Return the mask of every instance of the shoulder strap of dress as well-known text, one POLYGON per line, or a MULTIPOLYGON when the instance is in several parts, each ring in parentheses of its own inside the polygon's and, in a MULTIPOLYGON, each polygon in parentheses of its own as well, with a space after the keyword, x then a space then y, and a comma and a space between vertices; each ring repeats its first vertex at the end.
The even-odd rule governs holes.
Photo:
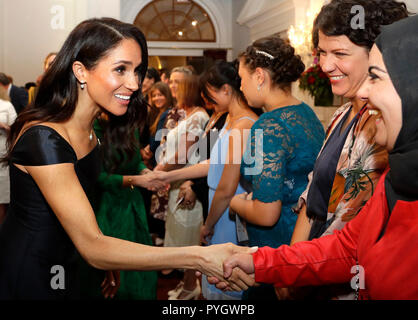
POLYGON ((253 122, 256 122, 256 120, 248 116, 243 116, 245 117, 242 117, 236 120, 237 121, 239 121, 243 119, 247 119, 253 122))

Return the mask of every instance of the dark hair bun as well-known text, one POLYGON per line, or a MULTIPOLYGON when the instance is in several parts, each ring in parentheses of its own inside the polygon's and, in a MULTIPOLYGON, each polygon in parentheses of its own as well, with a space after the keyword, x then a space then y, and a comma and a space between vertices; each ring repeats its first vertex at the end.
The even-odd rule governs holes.
POLYGON ((215 89, 219 89, 226 84, 230 86, 235 93, 239 96, 243 98, 242 94, 240 90, 241 84, 241 78, 239 77, 237 65, 238 67, 238 61, 228 62, 221 60, 217 60, 208 70, 201 75, 200 82, 200 87, 201 91, 205 97, 209 101, 214 102, 207 89, 207 85, 208 85, 215 89))
POLYGON ((289 87, 292 83, 299 79, 305 68, 305 66, 300 56, 295 54, 295 50, 289 43, 278 36, 270 36, 258 40, 248 47, 246 51, 239 56, 245 58, 245 63, 252 71, 259 67, 266 69, 270 72, 273 83, 282 88, 289 87))

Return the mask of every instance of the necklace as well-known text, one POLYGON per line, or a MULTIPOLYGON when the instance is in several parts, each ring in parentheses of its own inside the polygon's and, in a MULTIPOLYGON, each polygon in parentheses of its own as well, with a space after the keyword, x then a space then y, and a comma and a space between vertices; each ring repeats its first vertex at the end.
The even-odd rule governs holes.
POLYGON ((225 112, 219 112, 210 122, 206 128, 206 131, 209 131, 219 119, 225 112))

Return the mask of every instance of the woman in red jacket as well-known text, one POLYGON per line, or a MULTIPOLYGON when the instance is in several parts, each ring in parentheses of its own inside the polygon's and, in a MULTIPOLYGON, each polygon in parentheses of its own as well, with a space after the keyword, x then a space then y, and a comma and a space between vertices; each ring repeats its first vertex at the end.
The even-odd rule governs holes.
POLYGON ((377 115, 376 126, 377 126, 376 141, 387 148, 389 152, 389 165, 379 182, 375 193, 355 219, 349 222, 342 230, 316 240, 297 243, 291 247, 283 245, 276 250, 265 246, 252 255, 235 255, 223 263, 226 277, 230 275, 233 267, 238 266, 248 273, 255 273, 256 282, 272 283, 279 287, 329 284, 350 282, 362 299, 418 299, 418 256, 414 253, 418 245, 418 128, 418 92, 416 88, 418 81, 418 60, 415 55, 418 50, 418 16, 413 16, 383 28, 383 32, 378 38, 370 53, 368 79, 358 93, 361 98, 368 99, 373 108, 368 111, 377 115))

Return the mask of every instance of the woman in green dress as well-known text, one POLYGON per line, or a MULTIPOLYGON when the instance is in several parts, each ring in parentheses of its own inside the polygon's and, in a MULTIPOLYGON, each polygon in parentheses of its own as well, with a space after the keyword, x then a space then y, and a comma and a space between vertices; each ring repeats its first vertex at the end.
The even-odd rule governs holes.
MULTIPOLYGON (((138 148, 131 159, 125 154, 119 155, 119 159, 123 159, 119 165, 104 162, 98 181, 95 194, 90 198, 99 227, 105 235, 148 245, 153 244, 149 233, 144 202, 139 187, 150 189, 162 187, 152 180, 153 173, 144 165, 138 148)), ((157 275, 156 271, 120 271, 120 286, 115 297, 117 299, 136 299, 147 300, 156 299, 157 275)), ((92 268, 83 261, 80 278, 81 282, 81 294, 83 298, 102 298, 100 288, 105 275, 103 271, 92 268)), ((103 134, 100 122, 105 120, 95 121, 94 130, 100 142, 103 134)), ((137 129, 136 136, 139 142, 139 134, 137 129)))

